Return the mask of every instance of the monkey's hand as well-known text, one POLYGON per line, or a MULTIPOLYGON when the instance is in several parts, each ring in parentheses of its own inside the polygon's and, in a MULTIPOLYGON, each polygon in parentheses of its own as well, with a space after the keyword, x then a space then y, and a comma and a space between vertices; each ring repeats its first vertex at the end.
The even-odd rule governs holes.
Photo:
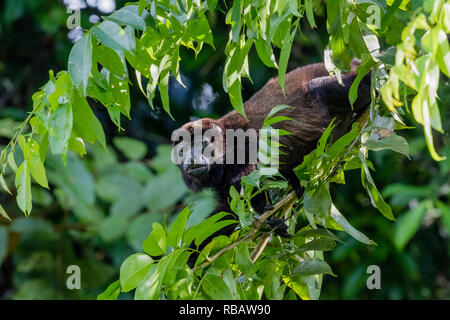
POLYGON ((271 231, 272 230, 273 230, 275 234, 284 238, 288 238, 292 237, 288 232, 288 227, 284 219, 276 218, 277 217, 272 217, 266 221, 267 224, 271 231))

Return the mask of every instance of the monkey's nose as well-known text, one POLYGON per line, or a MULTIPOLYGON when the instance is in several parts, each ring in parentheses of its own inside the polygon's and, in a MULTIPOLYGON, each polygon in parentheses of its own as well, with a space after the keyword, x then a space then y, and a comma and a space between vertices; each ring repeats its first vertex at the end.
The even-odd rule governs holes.
POLYGON ((209 170, 209 168, 208 164, 199 164, 185 163, 184 165, 183 163, 183 168, 186 173, 187 174, 194 177, 199 177, 203 176, 207 174, 209 170))

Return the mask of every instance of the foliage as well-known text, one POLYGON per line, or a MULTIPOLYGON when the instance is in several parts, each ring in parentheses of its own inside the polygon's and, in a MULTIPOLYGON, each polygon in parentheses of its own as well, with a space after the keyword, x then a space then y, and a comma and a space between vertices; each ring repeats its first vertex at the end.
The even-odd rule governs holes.
MULTIPOLYGON (((99 298, 117 298, 120 291, 126 292, 135 289, 135 299, 262 299, 315 299, 319 297, 324 274, 335 275, 323 258, 323 252, 334 248, 338 239, 329 229, 342 230, 363 244, 375 244, 368 237, 353 227, 334 205, 330 193, 331 183, 344 184, 347 171, 359 169, 362 185, 374 206, 388 219, 394 219, 391 209, 377 189, 369 169, 374 167, 368 159, 368 151, 393 150, 409 156, 408 142, 393 130, 405 127, 403 117, 411 110, 416 121, 423 125, 428 148, 434 160, 444 160, 434 149, 431 128, 443 132, 436 94, 439 82, 439 71, 449 76, 448 21, 450 5, 447 1, 402 1, 361 1, 363 2, 328 1, 326 5, 329 44, 325 52, 325 62, 329 71, 339 79, 342 71, 348 70, 352 57, 361 59, 357 79, 350 90, 349 101, 356 101, 358 82, 371 70, 373 100, 369 113, 347 134, 334 143, 330 141, 332 125, 325 131, 316 148, 294 171, 305 189, 304 198, 296 200, 284 180, 276 174, 264 175, 259 170, 242 180, 242 191, 230 190, 232 208, 239 218, 239 227, 231 237, 216 237, 202 252, 195 268, 191 270, 186 265, 189 244, 194 241, 198 244, 219 229, 236 221, 220 220, 225 214, 221 213, 196 224, 190 222, 195 216, 189 208, 182 209, 175 221, 155 222, 147 238, 133 241, 133 248, 145 252, 130 255, 120 267, 120 280, 113 283, 99 298), (265 192, 276 205, 262 216, 256 218, 249 200, 259 192, 265 192), (283 239, 272 234, 266 220, 273 214, 286 219, 292 238, 283 239), (374 4, 381 14, 379 23, 368 13, 374 4)), ((49 74, 50 80, 33 97, 33 108, 28 118, 19 126, 1 155, 2 170, 0 180, 5 191, 11 191, 4 177, 14 172, 18 206, 28 216, 32 209, 32 179, 42 187, 56 186, 55 192, 61 205, 75 214, 83 212, 83 219, 94 221, 98 211, 93 208, 77 210, 77 206, 94 206, 94 182, 69 150, 84 156, 89 149, 84 142, 97 142, 106 149, 106 139, 102 126, 87 102, 92 99, 104 105, 113 123, 121 130, 121 114, 130 119, 130 67, 135 70, 138 85, 151 107, 158 87, 163 108, 169 115, 169 74, 183 85, 180 70, 180 48, 192 49, 197 57, 205 44, 215 46, 207 15, 217 15, 222 8, 216 1, 159 1, 141 0, 118 10, 90 29, 76 42, 69 55, 68 70, 49 74), (80 170, 68 178, 62 163, 47 155, 49 148, 53 155, 60 156, 68 170, 80 170), (75 182, 83 178, 82 188, 75 182)), ((226 60, 223 75, 223 86, 234 108, 243 115, 242 78, 251 79, 248 58, 253 44, 260 60, 268 67, 276 68, 282 88, 293 41, 304 15, 313 28, 316 24, 311 1, 258 1, 236 0, 226 11, 225 22, 231 26, 225 50, 226 60), (273 50, 279 54, 278 64, 273 50)), ((104 242, 113 241, 124 236, 128 221, 145 206, 150 210, 160 210, 176 205, 186 191, 168 160, 162 167, 152 167, 157 174, 155 178, 136 162, 145 155, 141 144, 123 138, 113 142, 136 165, 127 173, 139 181, 125 182, 116 169, 110 171, 95 189, 99 199, 111 203, 109 215, 98 219, 96 232, 104 242), (148 181, 141 194, 137 189, 148 181)), ((424 201, 405 215, 398 225, 393 242, 397 248, 402 249, 418 227, 426 209, 433 205, 447 207, 439 202, 424 201)), ((6 211, 0 205, 0 213, 8 218, 6 211)))
MULTIPOLYGON (((352 212, 351 221, 355 227, 373 236, 378 245, 366 251, 361 244, 342 233, 338 235, 342 242, 328 257, 328 261, 333 267, 333 271, 340 277, 327 279, 322 290, 322 298, 329 299, 339 296, 344 299, 413 299, 448 298, 448 286, 444 279, 448 279, 448 236, 450 232, 448 221, 448 210, 450 203, 448 198, 449 152, 448 144, 439 150, 448 158, 437 165, 430 156, 425 153, 427 146, 420 128, 405 133, 410 144, 411 161, 400 155, 393 155, 387 150, 374 153, 372 159, 374 166, 381 169, 377 172, 377 182, 389 181, 381 192, 384 198, 390 203, 393 211, 398 213, 398 219, 394 225, 382 217, 370 214, 369 205, 364 199, 361 190, 353 184, 348 183, 335 189, 333 198, 337 206, 345 208, 345 212, 352 212), (367 277, 366 269, 370 265, 377 265, 382 269, 381 290, 367 290, 365 285, 367 277)), ((448 126, 448 111, 445 119, 444 126, 448 126)), ((347 177, 351 181, 356 178, 354 174, 347 177)), ((449 95, 442 93, 442 98, 449 95)))
MULTIPOLYGON (((117 273, 124 258, 133 252, 141 250, 141 244, 148 234, 152 224, 157 222, 162 223, 165 216, 169 222, 172 218, 171 213, 181 206, 189 204, 194 208, 193 219, 201 219, 212 211, 214 205, 207 193, 190 195, 182 182, 180 174, 173 166, 161 166, 161 163, 169 163, 171 148, 161 147, 151 164, 139 162, 132 159, 124 163, 118 162, 118 157, 112 148, 105 149, 97 144, 89 147, 89 159, 85 158, 83 162, 73 153, 68 154, 66 166, 55 156, 49 157, 47 166, 49 182, 53 187, 52 193, 32 187, 35 195, 33 217, 16 218, 9 226, 1 227, 1 237, 0 250, 2 261, 8 251, 15 253, 14 266, 16 273, 15 284, 18 290, 12 297, 16 299, 29 299, 35 297, 48 299, 65 298, 91 298, 99 293, 99 289, 117 273), (82 273, 82 292, 63 290, 66 266, 73 264, 80 266, 82 273), (51 220, 45 219, 45 215, 51 213, 56 216, 51 220), (112 264, 105 258, 105 252, 109 254, 112 264), (166 197, 168 190, 172 190, 171 197, 166 197), (43 288, 47 294, 40 295, 43 288), (185 202, 179 204, 181 197, 185 202), (156 183, 160 188, 153 188, 156 183)), ((127 146, 124 155, 133 150, 127 146)), ((126 142, 132 141, 127 137, 126 142)))

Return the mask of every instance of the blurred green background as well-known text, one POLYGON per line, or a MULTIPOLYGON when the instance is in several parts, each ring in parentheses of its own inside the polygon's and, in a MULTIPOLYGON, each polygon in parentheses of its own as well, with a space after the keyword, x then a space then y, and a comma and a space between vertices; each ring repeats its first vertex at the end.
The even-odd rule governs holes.
MULTIPOLYGON (((153 221, 168 221, 187 204, 191 205, 195 212, 188 223, 194 224, 214 209, 215 201, 210 192, 194 194, 186 189, 177 170, 170 160, 170 133, 185 122, 205 116, 216 118, 232 109, 222 85, 222 74, 225 57, 223 53, 228 33, 223 16, 207 16, 215 36, 216 50, 206 47, 196 59, 191 52, 182 52, 181 70, 187 89, 171 80, 170 89, 171 108, 175 122, 163 112, 160 101, 155 100, 156 110, 152 111, 133 78, 131 120, 121 120, 125 131, 119 132, 111 121, 105 108, 94 101, 89 101, 104 128, 109 146, 107 151, 98 145, 89 146, 88 155, 83 158, 69 155, 66 169, 58 157, 49 157, 47 165, 51 192, 33 187, 33 210, 30 218, 25 218, 16 205, 14 197, 0 192, 0 201, 13 219, 12 223, 0 217, 0 299, 93 299, 104 290, 107 284, 117 279, 121 263, 129 254, 142 251, 141 244, 150 231, 153 221), (66 267, 74 263, 81 268, 81 290, 69 290, 66 286, 66 267)), ((337 277, 325 276, 321 299, 450 299, 450 134, 436 134, 436 145, 439 153, 447 156, 447 160, 437 163, 429 156, 421 127, 400 132, 410 142, 410 159, 391 152, 377 152, 370 155, 376 169, 375 182, 392 207, 397 219, 395 223, 388 221, 374 209, 361 185, 359 172, 349 172, 345 186, 332 186, 334 203, 353 225, 376 242, 377 246, 368 247, 341 233, 342 243, 333 251, 324 254, 337 277), (381 267, 381 290, 366 289, 367 268, 370 264, 381 267)), ((5 0, 0 3, 0 149, 7 144, 16 125, 24 120, 32 104, 31 95, 47 81, 50 68, 56 72, 67 68, 67 60, 72 44, 83 32, 78 29, 70 31, 66 25, 68 7, 81 6, 81 26, 86 29, 98 21, 99 17, 123 5, 125 1, 103 0, 5 0)), ((296 37, 292 51, 288 70, 311 63, 322 61, 324 47, 328 41, 325 24, 323 3, 313 0, 319 28, 313 30, 302 20, 302 34, 296 37)), ((250 55, 250 69, 253 83, 244 79, 244 100, 248 98, 276 74, 276 70, 268 69, 254 55, 250 55)), ((443 75, 440 87, 440 108, 445 132, 449 130, 450 83, 443 75)), ((9 185, 15 184, 10 171, 7 176, 9 185)), ((408 115, 403 115, 410 126, 415 126, 408 115)))

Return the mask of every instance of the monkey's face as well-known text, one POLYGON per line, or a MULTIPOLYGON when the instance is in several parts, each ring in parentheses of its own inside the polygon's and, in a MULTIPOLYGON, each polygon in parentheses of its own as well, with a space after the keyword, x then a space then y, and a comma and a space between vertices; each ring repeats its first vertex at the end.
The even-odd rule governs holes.
POLYGON ((174 141, 174 146, 172 154, 172 159, 179 167, 183 175, 183 179, 188 187, 196 191, 206 187, 214 187, 220 184, 223 176, 223 162, 224 158, 223 145, 223 130, 211 119, 203 119, 186 124, 172 134, 172 141, 174 141))

